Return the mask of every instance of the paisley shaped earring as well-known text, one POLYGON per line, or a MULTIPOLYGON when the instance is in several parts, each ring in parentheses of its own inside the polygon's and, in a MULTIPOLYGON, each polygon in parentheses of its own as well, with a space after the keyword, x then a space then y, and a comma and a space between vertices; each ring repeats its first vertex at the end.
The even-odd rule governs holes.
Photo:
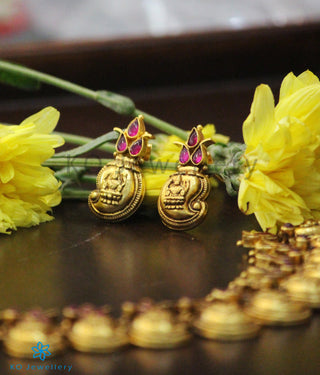
POLYGON ((97 176, 96 187, 98 188, 90 193, 88 200, 89 207, 95 215, 109 222, 116 222, 124 220, 133 214, 139 207, 143 200, 145 192, 145 184, 140 167, 140 165, 144 160, 148 160, 151 152, 151 145, 148 144, 148 140, 154 137, 146 131, 142 115, 140 115, 131 122, 125 130, 114 128, 115 131, 119 132, 119 136, 116 145, 115 160, 110 162, 101 169, 97 176))
POLYGON ((205 200, 208 196, 210 191, 210 184, 208 176, 203 173, 207 168, 207 164, 212 163, 212 159, 206 149, 207 146, 214 143, 211 139, 204 139, 202 132, 202 126, 199 125, 191 130, 187 142, 184 144, 176 142, 182 146, 179 159, 179 163, 177 172, 170 176, 162 188, 158 201, 158 210, 163 223, 165 225, 171 229, 178 230, 186 230, 191 229, 202 222, 207 212, 207 204, 205 200))

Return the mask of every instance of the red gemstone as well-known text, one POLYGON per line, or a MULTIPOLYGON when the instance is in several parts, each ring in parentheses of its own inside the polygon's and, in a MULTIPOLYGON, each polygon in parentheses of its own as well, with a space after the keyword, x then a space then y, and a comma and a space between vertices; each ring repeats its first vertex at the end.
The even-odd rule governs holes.
POLYGON ((201 147, 198 147, 192 156, 192 160, 194 164, 199 164, 202 160, 203 156, 202 152, 201 147))
POLYGON ((121 135, 117 143, 117 150, 120 152, 122 152, 126 150, 127 146, 127 144, 124 134, 121 134, 121 135))
POLYGON ((128 134, 130 137, 134 137, 138 134, 139 128, 139 124, 138 119, 135 119, 130 125, 128 129, 128 134))
POLYGON ((182 149, 182 151, 181 149, 179 160, 181 164, 184 164, 188 162, 190 158, 189 153, 186 147, 184 145, 182 149))
POLYGON ((188 139, 188 145, 191 147, 195 146, 198 142, 198 138, 197 133, 195 129, 193 129, 188 139))
POLYGON ((142 148, 142 138, 140 138, 132 144, 130 148, 130 154, 134 156, 137 155, 138 155, 142 148))

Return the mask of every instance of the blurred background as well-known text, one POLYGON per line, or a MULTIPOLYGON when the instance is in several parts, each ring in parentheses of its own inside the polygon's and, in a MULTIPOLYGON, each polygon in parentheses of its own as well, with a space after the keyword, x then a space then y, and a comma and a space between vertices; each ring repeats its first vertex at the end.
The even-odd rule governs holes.
MULTIPOLYGON (((255 87, 261 83, 269 83, 276 95, 282 78, 292 70, 297 75, 308 68, 318 75, 320 64, 320 0, 101 0, 0 0, 0 58, 16 62, 47 73, 55 75, 93 89, 106 89, 130 96, 141 108, 181 127, 188 129, 196 123, 215 123, 220 131, 230 135, 235 140, 241 140, 241 126, 249 111, 255 87)), ((0 95, 0 111, 3 121, 20 121, 22 116, 44 105, 55 105, 64 110, 60 125, 66 130, 79 132, 86 135, 97 135, 105 130, 95 112, 104 110, 105 120, 113 124, 121 118, 94 104, 54 88, 44 85, 41 91, 32 94, 1 86, 0 95), (83 124, 88 122, 96 124, 89 129, 83 124), (75 115, 81 112, 81 126, 75 115)))
POLYGON ((254 27, 282 27, 289 24, 301 24, 318 20, 320 16, 320 2, 315 0, 182 0, 55 0, 0 0, 0 30, 2 42, 9 43, 20 43, 30 41, 104 40, 128 37, 177 35, 186 33, 203 32, 222 30, 231 30, 248 29, 254 27))

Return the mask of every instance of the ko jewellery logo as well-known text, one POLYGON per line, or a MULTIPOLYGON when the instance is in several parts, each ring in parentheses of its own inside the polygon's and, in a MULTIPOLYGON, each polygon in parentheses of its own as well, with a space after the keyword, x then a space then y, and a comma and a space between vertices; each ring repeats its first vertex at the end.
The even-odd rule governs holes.
POLYGON ((44 361, 46 357, 46 356, 50 356, 52 354, 47 350, 49 349, 49 345, 44 345, 40 342, 38 342, 37 346, 33 347, 32 346, 33 353, 34 351, 33 358, 40 358, 40 360, 44 361))
MULTIPOLYGON (((55 371, 64 371, 71 372, 72 366, 73 365, 52 364, 48 365, 40 364, 31 364, 29 363, 25 366, 21 364, 10 365, 10 370, 39 371, 44 370, 46 374, 48 370, 55 371)), ((39 359, 43 361, 52 354, 50 353, 49 349, 49 345, 44 345, 40 342, 38 342, 37 345, 31 348, 34 353, 33 354, 33 358, 35 359, 39 359)))

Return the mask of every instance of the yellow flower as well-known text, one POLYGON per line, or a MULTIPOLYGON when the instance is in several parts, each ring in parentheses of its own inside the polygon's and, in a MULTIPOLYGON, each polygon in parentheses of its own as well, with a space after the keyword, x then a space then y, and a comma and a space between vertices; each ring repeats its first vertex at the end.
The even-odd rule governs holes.
POLYGON ((51 207, 58 205, 62 199, 59 190, 60 184, 54 176, 54 172, 48 168, 40 165, 54 154, 54 148, 62 145, 65 141, 59 136, 50 134, 55 127, 59 118, 59 112, 52 107, 48 107, 23 121, 19 126, 0 125, 0 232, 9 234, 11 230, 15 230, 19 227, 28 227, 54 219, 50 214, 51 207))
MULTIPOLYGON (((167 168, 167 163, 178 163, 181 147, 177 146, 174 142, 183 142, 182 139, 174 135, 169 136, 164 134, 159 134, 154 141, 151 141, 152 145, 152 157, 153 169, 144 169, 144 175, 146 183, 146 198, 157 198, 159 195, 162 187, 167 180, 169 176, 175 172, 176 170, 167 168)), ((213 124, 207 124, 202 131, 205 138, 211 138, 214 142, 226 144, 229 140, 229 137, 216 133, 216 130, 213 124)), ((214 186, 216 185, 215 180, 211 179, 214 186)))
POLYGON ((274 99, 270 88, 266 85, 259 85, 255 92, 250 114, 243 124, 243 136, 247 147, 243 157, 244 167, 244 172, 241 178, 238 199, 239 208, 246 214, 254 213, 263 230, 276 231, 277 225, 281 223, 290 222, 297 225, 307 218, 320 218, 320 85, 319 80, 311 71, 306 71, 297 77, 292 73, 288 74, 282 82, 278 104, 274 107, 274 99))

